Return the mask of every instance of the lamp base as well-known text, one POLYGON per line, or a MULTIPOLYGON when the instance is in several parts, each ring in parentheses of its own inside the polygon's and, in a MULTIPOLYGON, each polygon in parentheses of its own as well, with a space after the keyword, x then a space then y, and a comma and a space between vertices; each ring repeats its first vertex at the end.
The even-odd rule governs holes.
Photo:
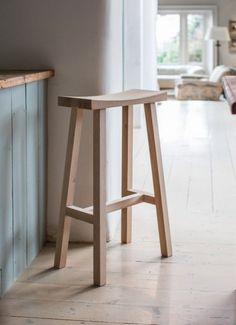
POLYGON ((215 45, 216 47, 216 53, 217 51, 216 56, 216 63, 218 67, 220 64, 220 49, 221 45, 219 40, 217 40, 215 45))

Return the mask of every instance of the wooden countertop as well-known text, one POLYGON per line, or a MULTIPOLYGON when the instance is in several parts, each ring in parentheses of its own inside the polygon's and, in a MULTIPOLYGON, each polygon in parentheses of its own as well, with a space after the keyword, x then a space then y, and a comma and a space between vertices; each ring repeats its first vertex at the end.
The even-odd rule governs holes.
POLYGON ((24 70, 19 71, 13 70, 0 70, 0 89, 7 88, 23 84, 28 83, 39 80, 47 79, 55 75, 53 70, 24 70))

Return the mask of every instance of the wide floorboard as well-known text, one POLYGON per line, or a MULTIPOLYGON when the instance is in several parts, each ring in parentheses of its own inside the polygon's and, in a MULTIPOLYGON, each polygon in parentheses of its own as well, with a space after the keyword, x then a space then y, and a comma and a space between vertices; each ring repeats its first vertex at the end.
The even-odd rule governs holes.
MULTIPOLYGON (((204 325, 236 325, 236 140, 236 116, 231 115, 226 102, 183 102, 169 101, 158 106, 161 140, 173 245, 173 258, 161 259, 154 206, 142 205, 133 208, 133 244, 121 245, 119 241, 119 230, 116 238, 108 244, 108 285, 99 289, 92 286, 92 246, 84 244, 70 246, 67 267, 61 270, 52 269, 55 246, 49 243, 0 302, 0 325, 72 325, 77 324, 92 325, 99 324, 110 325, 117 324, 204 325)), ((151 191, 152 187, 145 128, 135 130, 135 187, 151 191)))

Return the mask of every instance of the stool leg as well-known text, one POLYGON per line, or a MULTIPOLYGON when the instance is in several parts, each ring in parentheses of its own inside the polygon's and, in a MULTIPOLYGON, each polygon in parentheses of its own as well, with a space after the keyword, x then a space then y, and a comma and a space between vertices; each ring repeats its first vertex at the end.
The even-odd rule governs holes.
MULTIPOLYGON (((122 110, 122 196, 129 195, 128 190, 132 188, 132 180, 133 172, 132 174, 133 162, 133 106, 124 106, 122 110)), ((121 242, 126 244, 131 242, 132 238, 132 207, 127 207, 129 208, 122 209, 121 218, 121 242)))
POLYGON ((154 191, 155 196, 156 206, 158 225, 160 240, 161 252, 163 257, 167 257, 172 255, 172 249, 170 231, 166 198, 163 169, 162 163, 160 142, 159 139, 159 135, 157 117, 155 104, 145 104, 145 110, 146 122, 148 137, 150 155, 152 172, 154 191))
POLYGON ((67 148, 66 159, 65 164, 63 185, 62 192, 60 214, 57 242, 56 245, 56 250, 54 264, 55 268, 61 268, 65 267, 67 254, 70 231, 71 218, 65 215, 65 210, 66 206, 73 204, 75 189, 76 181, 77 167, 79 152, 79 147, 81 134, 83 115, 83 111, 72 107, 71 113, 69 129, 67 148))
POLYGON ((94 242, 94 284, 100 286, 106 285, 106 110, 98 110, 93 112, 93 183, 94 222, 93 228, 94 242))

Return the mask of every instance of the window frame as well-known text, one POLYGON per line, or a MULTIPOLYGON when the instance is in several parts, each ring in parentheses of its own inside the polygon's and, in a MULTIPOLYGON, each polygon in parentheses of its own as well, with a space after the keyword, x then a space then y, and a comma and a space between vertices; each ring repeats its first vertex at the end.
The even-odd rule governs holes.
POLYGON ((179 14, 180 16, 180 62, 176 63, 168 63, 170 64, 162 63, 157 64, 161 66, 166 65, 198 65, 204 68, 209 69, 208 59, 210 54, 214 63, 214 53, 213 49, 212 44, 207 44, 207 42, 204 42, 203 47, 203 57, 202 62, 189 62, 188 57, 188 43, 187 14, 199 14, 204 16, 204 32, 206 32, 207 27, 213 25, 217 25, 217 6, 209 6, 205 5, 199 6, 190 6, 192 5, 184 6, 166 6, 168 5, 163 6, 159 5, 158 8, 157 14, 179 14))

